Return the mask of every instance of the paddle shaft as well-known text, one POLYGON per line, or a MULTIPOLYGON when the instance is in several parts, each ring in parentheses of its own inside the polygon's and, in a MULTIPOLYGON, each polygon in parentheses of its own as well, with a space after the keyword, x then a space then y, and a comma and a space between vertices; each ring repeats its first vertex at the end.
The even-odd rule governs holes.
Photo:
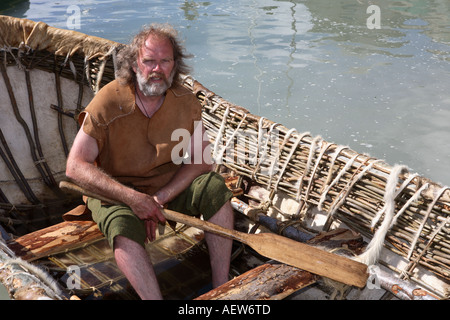
MULTIPOLYGON (((349 285, 360 287, 364 287, 367 281, 368 275, 366 265, 338 255, 271 233, 249 234, 225 228, 207 221, 166 209, 161 211, 166 219, 187 225, 234 240, 241 242, 249 246, 262 255, 266 257, 331 279, 349 285)), ((100 196, 93 194, 70 182, 63 181, 59 184, 61 188, 70 189, 95 198, 117 204, 117 201, 113 201, 100 196)))

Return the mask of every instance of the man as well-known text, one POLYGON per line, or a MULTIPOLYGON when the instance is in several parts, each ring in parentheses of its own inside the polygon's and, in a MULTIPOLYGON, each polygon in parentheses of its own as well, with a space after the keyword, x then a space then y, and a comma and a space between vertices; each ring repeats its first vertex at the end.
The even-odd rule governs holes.
MULTIPOLYGON (((176 31, 168 25, 153 25, 142 30, 127 47, 121 50, 117 58, 118 66, 116 79, 101 89, 80 116, 79 121, 82 126, 74 141, 67 163, 66 176, 86 189, 124 204, 120 206, 107 204, 92 198, 87 199, 87 207, 91 210, 93 218, 112 246, 118 266, 142 299, 158 299, 162 298, 152 265, 144 247, 144 242, 155 238, 156 224, 166 222, 160 209, 166 206, 170 209, 192 215, 203 214, 205 219, 227 228, 233 228, 233 214, 229 200, 232 196, 220 176, 211 171, 211 161, 203 158, 207 153, 208 143, 202 141, 200 146, 194 144, 199 140, 191 138, 198 133, 202 138, 201 106, 195 96, 188 90, 180 86, 180 74, 188 71, 185 62, 186 55, 178 40, 176 31), (174 147, 184 143, 182 150, 186 150, 189 141, 171 141, 172 133, 176 130, 187 130, 191 136, 190 161, 180 164, 172 159, 174 147)), ((217 286, 227 281, 229 268, 232 241, 209 233, 204 233, 210 254, 213 286, 217 286)))

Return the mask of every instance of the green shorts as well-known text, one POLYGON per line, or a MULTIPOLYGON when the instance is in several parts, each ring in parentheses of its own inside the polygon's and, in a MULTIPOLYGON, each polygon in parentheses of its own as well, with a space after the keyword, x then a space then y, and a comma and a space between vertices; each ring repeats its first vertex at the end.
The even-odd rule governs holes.
MULTIPOLYGON (((188 188, 181 193, 178 197, 168 204, 168 209, 189 215, 196 216, 203 215, 204 220, 209 220, 225 203, 231 199, 232 193, 226 186, 222 177, 213 171, 196 178, 188 188)), ((92 198, 88 198, 87 203, 88 208, 91 210, 93 219, 97 223, 99 228, 106 237, 113 248, 113 239, 119 235, 124 236, 135 241, 143 246, 147 237, 144 222, 135 215, 128 206, 122 205, 102 205, 100 200, 92 198)))

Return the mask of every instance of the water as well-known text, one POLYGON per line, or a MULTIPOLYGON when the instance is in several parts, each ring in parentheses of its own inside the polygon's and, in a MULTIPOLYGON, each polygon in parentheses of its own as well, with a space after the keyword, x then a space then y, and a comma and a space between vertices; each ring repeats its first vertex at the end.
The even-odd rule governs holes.
POLYGON ((379 21, 373 10, 368 12, 369 0, 309 0, 299 1, 250 0, 204 1, 105 1, 96 0, 24 1, 16 0, 8 7, 3 3, 3 14, 43 21, 53 26, 65 28, 72 27, 81 32, 121 42, 128 42, 130 35, 136 33, 142 24, 153 22, 169 22, 180 30, 188 51, 193 54, 194 77, 210 89, 233 103, 244 106, 252 112, 294 128, 301 132, 307 131, 326 139, 385 160, 392 165, 397 164, 409 165, 410 169, 445 185, 450 184, 450 92, 447 88, 450 74, 450 2, 446 0, 432 0, 372 1, 379 10, 379 21), (79 24, 73 18, 76 13, 72 8, 79 9, 79 24), (380 29, 370 29, 379 23, 380 29))

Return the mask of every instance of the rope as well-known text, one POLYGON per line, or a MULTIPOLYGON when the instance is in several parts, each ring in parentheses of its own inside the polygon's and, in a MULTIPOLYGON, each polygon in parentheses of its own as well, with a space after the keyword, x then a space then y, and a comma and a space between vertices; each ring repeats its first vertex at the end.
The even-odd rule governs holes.
MULTIPOLYGON (((226 151, 230 144, 233 140, 239 130, 241 126, 244 122, 247 115, 245 114, 243 118, 228 140, 223 148, 221 149, 220 154, 218 154, 213 157, 217 164, 218 162, 217 160, 223 159, 223 155, 225 151, 226 151)), ((215 152, 216 152, 216 150, 214 150, 215 152)))
POLYGON ((413 202, 418 200, 421 195, 421 192, 428 188, 430 184, 426 183, 420 188, 414 194, 407 202, 397 213, 394 217, 392 221, 390 226, 391 228, 396 224, 397 220, 403 213, 411 204, 413 202))
POLYGON ((295 151, 296 151, 298 146, 303 138, 308 135, 309 137, 309 132, 306 132, 302 134, 297 136, 297 138, 293 145, 287 158, 279 175, 279 177, 276 183, 274 188, 277 189, 279 184, 286 169, 293 156, 295 151))
POLYGON ((425 224, 428 219, 431 212, 437 202, 441 197, 444 193, 445 191, 450 189, 447 185, 438 191, 437 195, 428 207, 428 209, 423 219, 421 224, 416 233, 414 239, 411 244, 409 254, 408 252, 407 259, 411 259, 412 254, 425 224))
POLYGON ((257 143, 257 147, 254 158, 252 160, 251 158, 251 163, 255 164, 258 163, 259 152, 262 140, 263 132, 263 123, 265 118, 263 117, 261 117, 258 122, 258 128, 257 143))
POLYGON ((259 170, 262 163, 264 162, 267 155, 268 143, 269 143, 272 132, 275 128, 275 127, 279 125, 278 123, 273 123, 270 127, 269 131, 267 134, 267 139, 266 139, 262 155, 260 158, 253 171, 251 174, 252 178, 253 179, 257 181, 256 174, 259 170))
MULTIPOLYGON (((287 142, 290 138, 292 134, 296 131, 293 127, 286 134, 280 148, 278 148, 277 153, 273 158, 273 159, 269 167, 269 173, 270 175, 268 184, 267 189, 269 190, 271 187, 273 175, 274 175, 276 171, 275 168, 276 163, 277 163, 281 156, 281 152, 282 152, 287 142)), ((284 172, 280 172, 280 178, 284 172)), ((288 159, 285 161, 287 162, 290 160, 288 159)))
MULTIPOLYGON (((308 158, 305 169, 302 175, 298 179, 295 187, 297 188, 296 200, 299 201, 301 195, 303 182, 305 178, 308 174, 310 170, 311 164, 313 161, 314 156, 316 147, 317 147, 318 141, 322 140, 321 136, 316 136, 311 143, 310 148, 310 150, 308 158)), ((298 211, 297 214, 299 213, 298 211)))
POLYGON ((382 249, 387 232, 391 229, 391 223, 394 217, 395 203, 395 190, 399 176, 406 168, 405 166, 397 166, 393 168, 393 169, 387 181, 384 195, 385 205, 379 212, 375 219, 379 218, 384 211, 385 215, 383 222, 376 232, 374 236, 368 246, 365 252, 358 256, 356 260, 366 264, 367 265, 373 265, 377 261, 382 249))
POLYGON ((300 213, 302 209, 304 204, 305 203, 309 200, 309 196, 312 186, 314 182, 314 178, 321 161, 326 151, 331 147, 337 146, 333 143, 329 143, 324 141, 324 144, 320 153, 316 160, 316 162, 310 178, 309 181, 304 197, 300 203, 299 211, 300 213))
POLYGON ((103 60, 101 63, 96 76, 96 82, 95 91, 93 92, 97 93, 100 89, 100 86, 103 76, 105 70, 106 64, 108 61, 107 57, 111 56, 116 49, 116 46, 111 46, 109 50, 106 52, 103 60))
POLYGON ((395 209, 395 199, 398 194, 395 189, 398 181, 398 176, 408 168, 405 166, 395 166, 392 170, 385 187, 384 201, 385 203, 382 209, 378 211, 376 215, 373 219, 371 224, 371 228, 374 228, 377 223, 381 217, 387 210, 392 211, 395 209))
POLYGON ((378 162, 380 162, 383 160, 375 160, 363 169, 358 175, 348 182, 348 184, 342 190, 339 195, 335 200, 329 212, 329 216, 333 217, 335 213, 340 207, 344 202, 348 195, 352 189, 355 183, 359 181, 365 174, 368 171, 378 162))
POLYGON ((333 169, 337 158, 343 150, 348 149, 350 148, 348 146, 338 145, 334 153, 330 162, 328 174, 325 182, 321 189, 322 192, 326 186, 330 183, 333 172, 333 169))
POLYGON ((227 107, 223 117, 222 122, 216 137, 216 141, 215 141, 213 150, 212 155, 213 155, 213 159, 216 160, 217 156, 217 151, 219 143, 222 140, 221 137, 222 136, 225 129, 226 122, 229 112, 230 108, 228 105, 227 107))
POLYGON ((344 167, 335 178, 332 182, 332 183, 328 185, 324 191, 323 191, 319 201, 318 208, 319 210, 323 210, 323 203, 325 200, 329 191, 341 178, 349 169, 352 165, 353 163, 359 155, 357 154, 356 154, 348 161, 344 167))

